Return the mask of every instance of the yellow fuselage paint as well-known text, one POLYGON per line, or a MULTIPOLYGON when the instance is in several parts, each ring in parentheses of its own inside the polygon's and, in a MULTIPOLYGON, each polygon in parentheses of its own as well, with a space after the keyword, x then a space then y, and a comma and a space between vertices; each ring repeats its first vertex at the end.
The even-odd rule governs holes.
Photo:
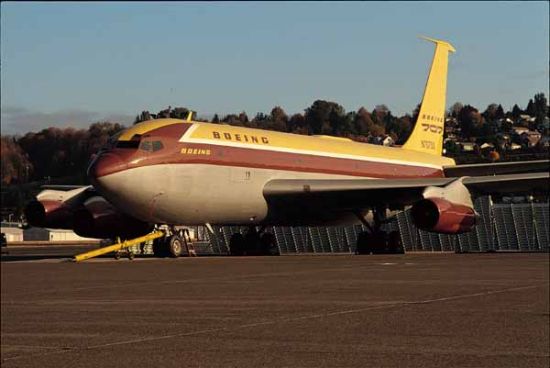
POLYGON ((456 163, 452 159, 427 153, 395 147, 389 147, 357 142, 337 137, 321 136, 309 136, 233 126, 207 123, 195 123, 180 140, 180 142, 224 145, 245 148, 320 155, 356 159, 372 159, 376 161, 391 161, 414 165, 415 164, 438 167, 454 165, 456 163))

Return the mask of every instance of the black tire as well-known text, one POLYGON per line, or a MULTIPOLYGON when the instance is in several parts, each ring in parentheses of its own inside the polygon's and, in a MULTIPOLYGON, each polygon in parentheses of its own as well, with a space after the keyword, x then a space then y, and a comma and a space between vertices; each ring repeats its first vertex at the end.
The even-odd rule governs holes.
POLYGON ((239 233, 235 233, 231 236, 229 246, 230 250, 230 254, 233 256, 242 256, 244 253, 245 245, 245 241, 243 235, 239 233))
POLYGON ((260 251, 261 255, 279 255, 279 250, 276 243, 276 239, 273 233, 263 233, 260 239, 261 248, 260 251))
POLYGON ((183 239, 176 235, 172 235, 167 243, 167 251, 169 256, 173 258, 176 258, 180 256, 182 252, 184 244, 183 239))
POLYGON ((387 233, 384 231, 378 231, 371 235, 370 243, 370 247, 373 255, 374 254, 385 254, 389 253, 387 243, 387 233))
POLYGON ((355 254, 359 255, 364 254, 370 254, 372 250, 371 245, 372 238, 370 233, 365 231, 360 233, 359 234, 357 238, 355 254))
POLYGON ((398 231, 393 231, 389 233, 389 235, 388 244, 390 252, 394 254, 403 254, 405 253, 400 234, 398 231))
POLYGON ((158 239, 154 239, 152 249, 153 247, 153 253, 155 257, 157 257, 161 258, 166 256, 166 247, 165 242, 167 241, 163 238, 156 238, 158 239))

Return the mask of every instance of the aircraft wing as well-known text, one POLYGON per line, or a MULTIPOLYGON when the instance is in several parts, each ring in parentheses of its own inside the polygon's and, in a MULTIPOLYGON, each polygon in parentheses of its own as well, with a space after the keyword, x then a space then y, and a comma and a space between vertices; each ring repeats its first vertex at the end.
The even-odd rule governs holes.
POLYGON ((549 171, 550 167, 550 160, 536 160, 532 161, 507 162, 495 163, 471 164, 443 167, 446 178, 447 177, 478 176, 491 175, 497 175, 508 174, 549 171))
POLYGON ((86 188, 87 191, 95 190, 93 186, 89 185, 61 185, 51 184, 53 185, 45 184, 47 185, 43 185, 39 188, 44 189, 55 190, 64 191, 68 191, 76 189, 86 188))
MULTIPOLYGON (((317 208, 339 210, 358 210, 379 205, 401 206, 410 205, 424 198, 422 194, 427 187, 432 186, 442 187, 458 179, 456 178, 428 178, 424 179, 376 179, 314 180, 296 180, 278 179, 268 182, 263 190, 264 196, 270 205, 277 206, 304 206, 317 208)), ((539 173, 528 173, 491 176, 463 177, 462 182, 474 196, 503 193, 548 192, 550 175, 547 171, 539 173)))

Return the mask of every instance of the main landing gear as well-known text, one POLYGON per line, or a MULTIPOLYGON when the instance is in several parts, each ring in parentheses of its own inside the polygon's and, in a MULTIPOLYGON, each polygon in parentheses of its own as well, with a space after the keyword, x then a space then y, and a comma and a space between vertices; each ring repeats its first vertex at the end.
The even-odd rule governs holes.
POLYGON ((177 230, 174 226, 167 226, 165 232, 166 230, 166 236, 158 239, 155 239, 153 243, 153 254, 157 257, 169 257, 176 258, 182 255, 183 251, 190 255, 190 246, 188 240, 190 241, 189 237, 189 233, 181 229, 177 230))
POLYGON ((358 235, 355 254, 404 254, 404 249, 399 232, 395 231, 387 232, 382 229, 384 224, 386 224, 390 221, 386 214, 387 207, 377 207, 373 209, 373 223, 372 225, 367 222, 363 215, 359 213, 356 214, 362 223, 367 227, 368 231, 362 232, 358 235))
POLYGON ((249 226, 247 231, 244 235, 240 233, 234 233, 231 237, 229 246, 231 255, 236 256, 242 256, 249 255, 247 256, 270 255, 279 255, 275 237, 272 233, 264 232, 266 227, 261 227, 258 232, 255 226, 249 226))

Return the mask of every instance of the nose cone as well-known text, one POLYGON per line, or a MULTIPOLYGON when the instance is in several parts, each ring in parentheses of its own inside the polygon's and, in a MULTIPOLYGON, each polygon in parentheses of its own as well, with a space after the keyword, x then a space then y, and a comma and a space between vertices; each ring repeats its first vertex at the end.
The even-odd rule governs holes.
POLYGON ((110 152, 106 152, 99 155, 93 160, 88 169, 88 176, 92 182, 97 182, 100 178, 113 173, 121 171, 127 168, 126 162, 120 158, 117 154, 110 152))

